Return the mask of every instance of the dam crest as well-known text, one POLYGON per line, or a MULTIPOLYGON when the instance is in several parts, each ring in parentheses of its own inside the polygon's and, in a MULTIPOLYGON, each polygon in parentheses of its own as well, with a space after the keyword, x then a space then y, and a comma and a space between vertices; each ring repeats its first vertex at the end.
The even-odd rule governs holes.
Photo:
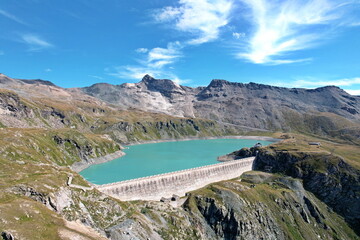
POLYGON ((238 177, 244 172, 252 170, 255 157, 246 158, 225 162, 199 167, 178 171, 129 180, 95 186, 98 190, 106 194, 123 201, 136 200, 159 200, 163 197, 169 197, 173 195, 184 196, 186 192, 192 191, 203 187, 211 183, 230 179, 238 177))

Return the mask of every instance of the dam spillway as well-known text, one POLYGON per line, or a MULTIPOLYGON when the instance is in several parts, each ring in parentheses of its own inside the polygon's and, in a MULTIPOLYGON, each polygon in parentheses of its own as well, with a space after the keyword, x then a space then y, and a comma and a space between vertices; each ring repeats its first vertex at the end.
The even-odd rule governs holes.
POLYGON ((180 196, 184 196, 186 192, 192 191, 203 187, 213 182, 221 181, 239 177, 242 173, 252 170, 253 164, 255 157, 251 157, 243 159, 194 168, 146 177, 123 181, 100 185, 95 188, 106 194, 123 201, 136 200, 160 200, 161 197, 169 197, 175 194, 180 196))

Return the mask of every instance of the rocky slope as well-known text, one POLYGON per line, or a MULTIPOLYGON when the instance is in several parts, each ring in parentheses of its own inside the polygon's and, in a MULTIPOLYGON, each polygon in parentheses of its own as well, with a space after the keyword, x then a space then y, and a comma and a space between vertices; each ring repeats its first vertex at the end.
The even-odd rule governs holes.
MULTIPOLYGON (((228 158, 235 159, 240 159, 244 157, 256 156, 254 163, 254 169, 262 171, 285 175, 302 180, 303 188, 309 191, 343 217, 359 235, 360 223, 360 172, 358 164, 348 164, 349 161, 333 153, 316 148, 309 152, 309 147, 305 150, 297 148, 302 144, 289 138, 285 143, 276 144, 272 146, 264 148, 245 148, 227 155, 228 158)), ((357 156, 356 161, 360 161, 357 156)))
MULTIPOLYGON (((0 79, 0 100, 0 125, 16 127, 31 127, 54 128, 70 127, 83 131, 100 132, 106 129, 111 132, 115 129, 119 130, 122 134, 116 134, 118 139, 123 142, 137 140, 128 138, 130 134, 125 134, 122 128, 133 129, 138 129, 142 132, 141 128, 150 128, 157 132, 155 125, 166 127, 173 124, 168 120, 184 119, 189 124, 206 119, 219 127, 217 133, 242 132, 271 130, 294 131, 326 137, 340 138, 360 145, 360 97, 351 95, 336 87, 326 87, 314 89, 290 89, 252 83, 246 84, 228 82, 224 80, 214 80, 206 87, 192 88, 178 85, 170 80, 162 79, 155 79, 147 75, 138 83, 128 83, 120 85, 114 85, 102 83, 80 89, 63 89, 47 81, 39 80, 27 80, 13 79, 1 74, 0 79), (162 119, 155 123, 154 119, 162 119)), ((159 134, 165 138, 171 138, 182 133, 171 134, 171 129, 159 134)), ((196 130, 196 126, 189 127, 196 130)))
POLYGON ((304 153, 274 152, 260 151, 257 156, 254 168, 259 170, 263 170, 271 168, 270 172, 285 174, 303 180, 304 188, 313 193, 322 201, 332 207, 334 211, 343 216, 348 223, 360 234, 360 171, 348 164, 340 157, 325 153, 304 153))
POLYGON ((303 239, 346 239, 357 238, 355 234, 345 226, 344 222, 310 193, 304 190, 301 181, 288 177, 258 172, 249 172, 242 175, 240 180, 227 181, 213 184, 206 188, 192 193, 189 198, 184 207, 191 215, 193 223, 204 233, 206 239, 303 239))
MULTIPOLYGON (((245 239, 360 239, 351 228, 358 229, 359 162, 358 158, 359 146, 324 143, 323 150, 335 149, 333 154, 347 155, 343 160, 326 154, 316 153, 304 143, 284 144, 264 149, 258 149, 259 155, 256 165, 257 169, 271 171, 276 174, 256 172, 249 173, 238 179, 215 183, 191 193, 183 206, 175 208, 166 203, 138 201, 132 202, 122 202, 100 193, 69 167, 75 163, 81 162, 85 164, 121 150, 120 144, 145 140, 226 135, 243 133, 253 128, 277 128, 277 123, 304 132, 336 137, 341 134, 342 138, 357 144, 358 98, 347 95, 337 88, 332 87, 315 90, 294 90, 254 84, 236 84, 216 79, 206 88, 190 88, 178 85, 169 80, 157 80, 147 76, 139 84, 126 84, 118 86, 99 84, 86 89, 63 89, 47 81, 13 79, 0 74, 0 231, 2 237, 23 239, 245 239), (267 112, 266 102, 280 105, 293 98, 292 94, 304 95, 284 111, 267 112), (343 109, 339 106, 351 107, 356 110, 343 109), (330 95, 332 99, 330 105, 326 100, 330 95), (266 98, 261 97, 264 92, 268 94, 266 98), (283 149, 294 153, 282 153, 283 149), (231 119, 224 118, 228 112, 231 119), (253 99, 253 105, 246 98, 253 99), (133 109, 140 106, 143 110, 133 109), (315 98, 310 101, 304 98, 315 98)), ((245 150, 233 155, 252 155, 257 151, 245 150)))
POLYGON ((184 117, 195 117, 193 103, 195 96, 202 88, 198 88, 194 89, 189 87, 181 86, 170 80, 164 79, 155 79, 147 75, 138 83, 127 83, 120 85, 114 85, 102 83, 92 85, 92 86, 80 89, 85 93, 116 105, 120 105, 126 108, 131 108, 143 109, 148 111, 165 113, 170 115, 184 117))
POLYGON ((338 87, 331 86, 314 89, 307 89, 295 88, 291 89, 253 83, 246 84, 230 82, 223 80, 214 80, 206 87, 192 88, 178 85, 170 80, 162 79, 155 79, 147 75, 138 83, 117 85, 103 84, 97 84, 80 89, 85 93, 113 104, 128 108, 137 108, 154 112, 160 112, 175 116, 183 116, 210 119, 225 123, 238 125, 261 129, 270 129, 297 130, 297 125, 290 121, 296 115, 308 114, 309 118, 320 115, 336 125, 338 121, 332 118, 331 114, 342 119, 348 119, 358 124, 360 120, 360 97, 350 95, 338 87), (326 117, 323 113, 329 113, 326 117))
POLYGON ((221 135, 241 132, 243 128, 236 126, 231 126, 220 124, 210 120, 178 117, 162 114, 146 112, 134 109, 124 110, 119 106, 115 106, 96 98, 87 95, 76 89, 64 89, 54 85, 50 82, 39 80, 22 80, 10 78, 4 75, 0 75, 0 126, 7 127, 55 129, 70 128, 84 133, 107 134, 114 140, 118 142, 125 143, 143 140, 151 140, 165 138, 179 138, 187 136, 194 136, 221 135))

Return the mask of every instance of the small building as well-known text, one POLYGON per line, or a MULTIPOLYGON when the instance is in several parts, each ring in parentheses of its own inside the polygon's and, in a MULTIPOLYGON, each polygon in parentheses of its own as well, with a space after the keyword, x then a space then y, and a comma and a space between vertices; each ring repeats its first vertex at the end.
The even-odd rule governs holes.
POLYGON ((311 145, 316 146, 321 146, 321 143, 319 142, 310 142, 307 144, 311 145))

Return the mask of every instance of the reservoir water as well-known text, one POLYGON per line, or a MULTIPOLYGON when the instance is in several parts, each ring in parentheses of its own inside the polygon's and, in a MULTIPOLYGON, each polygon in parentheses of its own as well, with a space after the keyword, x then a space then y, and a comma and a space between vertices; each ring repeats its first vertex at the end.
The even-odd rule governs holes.
POLYGON ((103 184, 121 181, 175 171, 219 163, 217 157, 240 149, 244 147, 252 147, 259 141, 263 146, 272 143, 268 141, 242 139, 213 139, 209 140, 194 140, 145 144, 133 145, 123 151, 127 154, 120 158, 104 163, 92 166, 80 172, 83 177, 90 182, 97 184, 103 184))

